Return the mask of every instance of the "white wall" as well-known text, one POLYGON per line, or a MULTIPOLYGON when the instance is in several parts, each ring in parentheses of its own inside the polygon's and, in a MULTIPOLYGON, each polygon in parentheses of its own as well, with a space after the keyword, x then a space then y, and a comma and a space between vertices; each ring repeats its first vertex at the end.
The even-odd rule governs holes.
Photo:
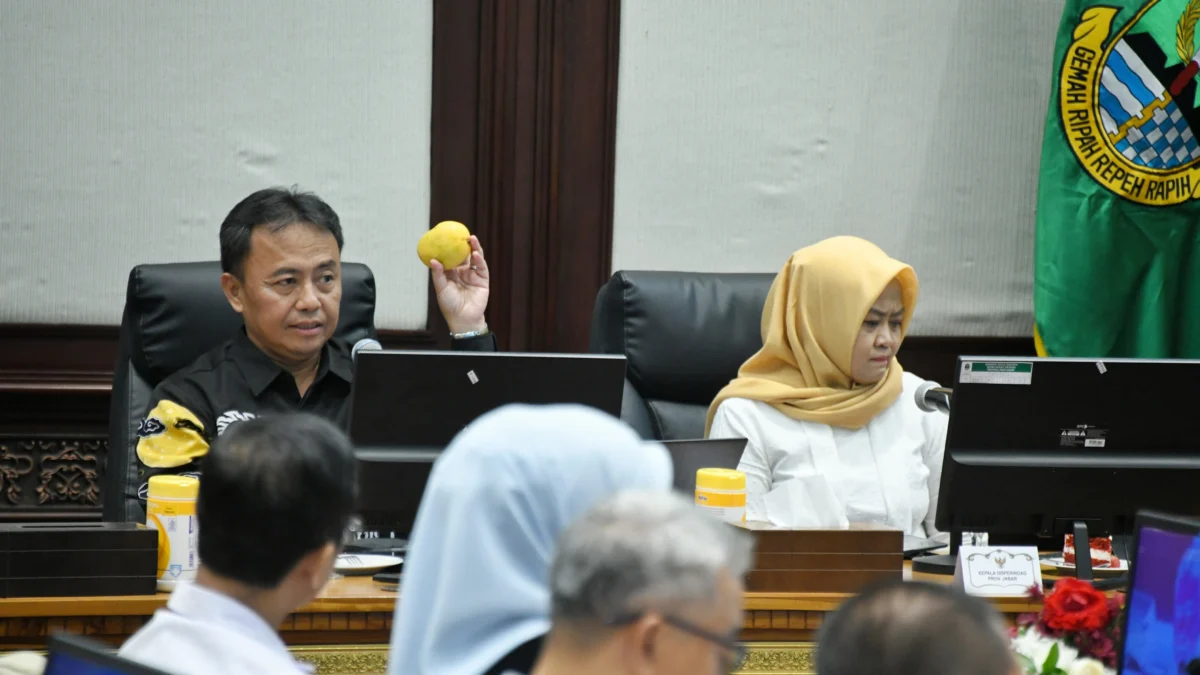
POLYGON ((663 269, 776 272, 793 250, 837 233, 864 236, 915 267, 923 287, 914 332, 929 335, 1029 335, 1031 330, 1033 235, 1038 163, 1052 75, 1052 53, 1064 0, 625 0, 622 6, 613 269, 663 269))
POLYGON ((415 256, 416 239, 428 228, 432 9, 428 1, 362 0, 332 3, 315 0, 205 0, 200 2, 0 0, 0 313, 0 322, 119 324, 128 270, 137 263, 218 259, 218 225, 235 202, 260 187, 294 184, 323 196, 340 214, 346 237, 345 259, 370 264, 380 289, 376 323, 383 328, 423 328, 426 312, 427 271, 415 256))

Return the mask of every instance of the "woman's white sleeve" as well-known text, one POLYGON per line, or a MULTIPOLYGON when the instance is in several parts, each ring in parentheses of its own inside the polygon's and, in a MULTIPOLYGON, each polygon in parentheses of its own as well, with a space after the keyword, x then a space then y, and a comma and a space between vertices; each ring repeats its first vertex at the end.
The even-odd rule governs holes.
POLYGON ((772 486, 772 472, 762 440, 761 428, 752 406, 736 400, 728 400, 720 405, 715 415, 709 438, 747 438, 747 443, 737 469, 745 474, 747 483, 747 512, 746 516, 748 520, 766 520, 762 499, 772 486))

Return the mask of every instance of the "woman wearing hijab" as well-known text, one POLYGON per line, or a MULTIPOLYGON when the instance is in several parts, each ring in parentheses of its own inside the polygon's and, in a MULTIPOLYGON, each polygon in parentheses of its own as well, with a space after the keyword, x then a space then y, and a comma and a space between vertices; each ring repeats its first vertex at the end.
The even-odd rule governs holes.
POLYGON ((435 464, 419 508, 404 567, 387 668, 390 675, 478 675, 482 673, 530 672, 550 623, 548 577, 557 538, 567 525, 598 501, 620 490, 634 488, 669 490, 672 482, 672 461, 663 446, 642 442, 634 431, 609 415, 581 406, 540 406, 509 405, 479 418, 460 433, 435 464))
POLYGON ((918 537, 933 537, 947 416, 922 412, 916 406, 913 393, 925 380, 903 371, 895 356, 908 330, 917 299, 918 285, 913 268, 889 257, 875 245, 855 237, 835 237, 795 252, 773 282, 764 307, 761 327, 764 347, 744 363, 735 379, 720 392, 709 409, 709 436, 715 438, 745 437, 749 440, 738 467, 747 477, 747 519, 766 520, 763 496, 781 483, 814 475, 824 478, 850 522, 884 524, 918 537))

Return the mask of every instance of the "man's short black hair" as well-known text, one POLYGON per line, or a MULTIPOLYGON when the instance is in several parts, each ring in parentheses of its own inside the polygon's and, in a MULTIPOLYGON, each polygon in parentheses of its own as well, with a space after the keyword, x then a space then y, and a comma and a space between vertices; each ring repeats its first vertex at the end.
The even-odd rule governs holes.
POLYGON ((350 441, 343 432, 327 420, 305 413, 283 413, 234 423, 217 439, 202 463, 198 503, 199 555, 202 563, 219 575, 259 588, 275 588, 305 555, 333 541, 338 546, 357 502, 357 466, 350 441))
POLYGON ((334 210, 325 202, 314 194, 293 189, 271 188, 257 191, 240 201, 227 215, 220 228, 220 239, 221 261, 223 271, 242 278, 243 264, 250 251, 253 230, 257 227, 266 227, 273 233, 295 223, 307 223, 328 231, 335 237, 339 252, 343 246, 343 235, 339 218, 334 210))
POLYGON ((957 675, 961 673, 976 675, 1011 675, 1016 667, 1001 618, 987 603, 951 588, 920 582, 890 582, 869 589, 843 604, 822 627, 817 645, 816 670, 822 675, 957 675))

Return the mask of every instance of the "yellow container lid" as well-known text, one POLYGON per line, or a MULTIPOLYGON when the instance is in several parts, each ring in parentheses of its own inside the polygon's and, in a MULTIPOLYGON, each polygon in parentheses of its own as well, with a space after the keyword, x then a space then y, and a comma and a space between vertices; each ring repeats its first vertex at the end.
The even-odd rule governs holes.
POLYGON ((702 468, 697 471, 696 484, 696 489, 744 490, 746 486, 745 474, 740 471, 721 468, 702 468))
POLYGON ((148 498, 156 497, 170 499, 193 499, 198 498, 199 480, 193 477, 166 475, 152 476, 148 482, 148 498))

